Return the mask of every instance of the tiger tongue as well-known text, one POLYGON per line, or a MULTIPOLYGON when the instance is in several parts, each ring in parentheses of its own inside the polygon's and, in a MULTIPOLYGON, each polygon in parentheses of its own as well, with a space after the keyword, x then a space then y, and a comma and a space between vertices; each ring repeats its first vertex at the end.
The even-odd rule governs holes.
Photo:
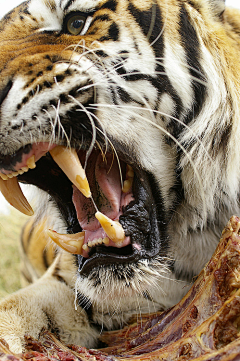
MULTIPOLYGON (((111 154, 107 154, 103 160, 102 154, 94 150, 88 160, 86 170, 87 178, 89 183, 93 198, 99 210, 111 219, 118 219, 120 214, 121 194, 122 194, 120 176, 119 166, 116 159, 115 160, 111 154)), ((82 195, 76 187, 74 187, 73 194, 73 202, 76 210, 79 223, 83 230, 95 231, 101 228, 99 221, 95 217, 96 210, 91 199, 88 199, 82 195)))

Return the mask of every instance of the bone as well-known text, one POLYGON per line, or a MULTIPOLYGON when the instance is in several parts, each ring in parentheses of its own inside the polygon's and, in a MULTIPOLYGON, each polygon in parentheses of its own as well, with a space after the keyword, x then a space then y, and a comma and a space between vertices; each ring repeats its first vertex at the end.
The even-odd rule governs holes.
POLYGON ((95 213, 95 217, 96 217, 104 230, 109 238, 115 243, 122 243, 125 238, 125 233, 121 225, 118 221, 114 221, 109 218, 105 215, 98 211, 98 212, 95 213))
POLYGON ((91 197, 91 193, 88 181, 84 170, 79 160, 77 153, 74 149, 70 149, 62 146, 57 146, 51 150, 50 153, 53 159, 63 171, 69 179, 80 191, 87 198, 91 197))
POLYGON ((51 240, 64 250, 72 254, 82 254, 83 244, 84 244, 85 232, 80 232, 76 234, 60 234, 55 231, 49 229, 47 230, 46 231, 47 235, 51 238, 51 240))
POLYGON ((34 214, 32 207, 30 205, 24 195, 19 185, 18 180, 16 177, 6 180, 2 180, 4 179, 0 178, 0 190, 5 198, 8 202, 8 203, 21 212, 26 215, 31 216, 34 214))

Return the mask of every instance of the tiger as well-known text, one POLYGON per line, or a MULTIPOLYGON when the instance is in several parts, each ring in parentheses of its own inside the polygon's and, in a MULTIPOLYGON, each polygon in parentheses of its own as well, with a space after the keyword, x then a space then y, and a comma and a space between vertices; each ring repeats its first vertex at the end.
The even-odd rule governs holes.
POLYGON ((0 337, 6 341, 13 352, 24 352, 26 334, 38 339, 43 329, 54 332, 62 342, 96 348, 101 345, 100 336, 103 331, 122 328, 135 314, 140 323, 141 315, 166 310, 174 305, 187 293, 194 279, 214 252, 223 228, 232 214, 240 214, 239 204, 240 156, 239 146, 240 120, 240 11, 225 7, 223 0, 27 0, 3 17, 0 23, 0 189, 7 201, 20 211, 32 217, 22 232, 22 273, 28 285, 0 301, 0 337), (30 185, 31 195, 22 190, 18 182, 30 185))

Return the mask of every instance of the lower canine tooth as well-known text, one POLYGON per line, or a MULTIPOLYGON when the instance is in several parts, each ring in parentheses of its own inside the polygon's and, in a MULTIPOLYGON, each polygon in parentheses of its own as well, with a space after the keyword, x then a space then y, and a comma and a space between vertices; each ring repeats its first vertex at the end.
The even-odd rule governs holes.
POLYGON ((84 169, 83 169, 76 152, 74 149, 69 149, 65 147, 61 146, 57 146, 51 150, 50 153, 53 159, 63 171, 67 176, 72 183, 82 192, 82 194, 88 198, 91 197, 91 193, 84 169))
POLYGON ((122 242, 125 238, 125 234, 123 229, 121 225, 118 221, 114 221, 109 218, 100 212, 96 212, 95 217, 97 218, 101 225, 104 230, 108 236, 114 243, 118 243, 122 242))
POLYGON ((76 234, 59 234, 56 232, 52 230, 46 230, 46 231, 48 235, 52 240, 54 242, 60 247, 66 251, 73 254, 82 254, 83 245, 85 236, 85 232, 81 232, 76 234))
POLYGON ((34 214, 34 213, 30 205, 22 192, 22 191, 19 185, 18 180, 15 176, 14 178, 6 180, 0 179, 0 190, 7 201, 15 208, 26 215, 31 216, 34 214))

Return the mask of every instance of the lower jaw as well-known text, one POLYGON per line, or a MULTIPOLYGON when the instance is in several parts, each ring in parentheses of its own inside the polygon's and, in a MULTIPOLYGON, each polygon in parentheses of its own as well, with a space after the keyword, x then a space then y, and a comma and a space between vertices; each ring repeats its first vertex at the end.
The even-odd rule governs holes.
POLYGON ((80 275, 84 276, 88 276, 92 270, 98 267, 104 266, 126 264, 135 263, 142 258, 142 254, 140 248, 133 245, 129 245, 120 249, 119 250, 119 254, 116 254, 116 247, 110 247, 98 246, 93 249, 90 253, 88 258, 84 258, 78 254, 79 271, 80 275))

